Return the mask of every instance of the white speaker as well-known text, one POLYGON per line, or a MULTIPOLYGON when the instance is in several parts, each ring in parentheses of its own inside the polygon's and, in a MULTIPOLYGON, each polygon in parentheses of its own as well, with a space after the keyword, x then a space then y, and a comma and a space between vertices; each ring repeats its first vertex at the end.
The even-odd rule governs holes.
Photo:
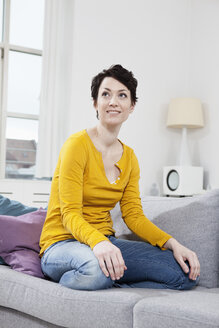
POLYGON ((169 166, 163 168, 163 191, 164 195, 186 196, 190 196, 201 193, 203 189, 203 168, 194 166, 169 166))

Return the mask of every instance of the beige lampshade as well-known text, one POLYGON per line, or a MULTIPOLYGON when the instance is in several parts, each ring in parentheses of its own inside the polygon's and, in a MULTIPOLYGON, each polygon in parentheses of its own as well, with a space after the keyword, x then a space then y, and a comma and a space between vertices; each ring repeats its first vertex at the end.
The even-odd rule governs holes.
POLYGON ((169 106, 168 112, 167 123, 167 127, 182 128, 182 127, 195 128, 199 128, 204 126, 203 114, 201 102, 199 99, 195 98, 173 98, 175 99, 171 99, 169 106))

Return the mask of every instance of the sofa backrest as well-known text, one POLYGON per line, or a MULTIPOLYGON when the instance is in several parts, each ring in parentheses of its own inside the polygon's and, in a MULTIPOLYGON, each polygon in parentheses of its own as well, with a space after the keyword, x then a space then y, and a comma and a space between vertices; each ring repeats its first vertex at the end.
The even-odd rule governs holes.
MULTIPOLYGON (((169 197, 144 197, 142 200, 143 211, 147 217, 163 230, 170 234, 185 246, 191 249, 197 253, 201 266, 200 285, 208 288, 219 287, 219 189, 215 189, 204 194, 192 197, 177 198, 169 197)), ((114 224, 114 228, 116 231, 116 235, 122 238, 139 240, 140 239, 133 235, 122 220, 119 205, 117 205, 111 213, 114 224)))

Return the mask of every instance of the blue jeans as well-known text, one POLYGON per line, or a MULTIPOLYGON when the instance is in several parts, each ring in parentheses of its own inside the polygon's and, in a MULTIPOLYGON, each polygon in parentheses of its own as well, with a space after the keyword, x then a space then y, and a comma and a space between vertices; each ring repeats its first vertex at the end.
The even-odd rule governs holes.
POLYGON ((70 239, 58 242, 52 245, 45 251, 41 261, 42 272, 53 281, 58 282, 62 285, 73 289, 84 290, 93 290, 104 289, 114 287, 150 288, 163 289, 165 288, 183 290, 190 289, 198 284, 198 279, 195 281, 189 279, 188 274, 185 274, 173 256, 172 250, 163 250, 148 243, 139 241, 132 241, 119 239, 112 236, 108 236, 111 242, 120 249, 127 268, 124 273, 124 276, 118 280, 113 281, 110 277, 106 277, 103 273, 99 265, 98 261, 90 247, 75 240, 70 239))

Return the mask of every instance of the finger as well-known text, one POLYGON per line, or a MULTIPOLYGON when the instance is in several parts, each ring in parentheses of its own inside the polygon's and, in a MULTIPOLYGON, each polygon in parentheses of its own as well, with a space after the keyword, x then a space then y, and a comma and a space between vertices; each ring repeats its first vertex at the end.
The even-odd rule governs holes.
POLYGON ((194 274, 193 278, 196 279, 197 279, 197 278, 200 274, 200 264, 196 255, 195 253, 194 266, 195 270, 194 268, 194 274))
POLYGON ((191 269, 191 274, 189 276, 190 279, 195 280, 197 279, 198 273, 196 266, 195 268, 194 266, 192 271, 191 269))
POLYGON ((190 273, 189 278, 193 280, 196 280, 198 272, 197 264, 196 264, 194 260, 193 263, 189 262, 191 263, 190 266, 191 270, 190 268, 190 273))
POLYGON ((193 261, 192 261, 188 259, 188 260, 190 267, 189 278, 193 280, 194 280, 195 274, 196 269, 194 264, 193 261))
POLYGON ((116 255, 114 255, 111 257, 111 261, 115 275, 116 280, 119 280, 122 273, 122 268, 120 264, 116 255))
POLYGON ((106 258, 104 259, 107 269, 112 280, 115 280, 116 278, 116 277, 113 264, 112 263, 111 259, 108 255, 108 257, 104 257, 106 258))
POLYGON ((198 260, 198 276, 200 276, 200 262, 198 260))
POLYGON ((196 256, 197 270, 197 276, 200 276, 200 263, 198 259, 197 254, 196 256))
POLYGON ((115 255, 116 256, 112 256, 111 259, 114 268, 115 276, 116 274, 116 279, 119 280, 124 274, 125 267, 125 263, 122 256, 120 249, 115 255))
POLYGON ((196 278, 195 274, 196 268, 194 266, 190 266, 190 272, 189 277, 191 280, 195 280, 196 278))
POLYGON ((124 274, 124 270, 128 269, 127 268, 125 265, 124 259, 123 258, 121 253, 120 251, 117 255, 117 259, 119 264, 120 269, 119 278, 120 280, 121 276, 122 278, 124 274))
POLYGON ((102 271, 106 277, 109 277, 109 273, 107 269, 106 265, 103 259, 104 258, 98 258, 99 264, 102 271))
POLYGON ((189 277, 190 279, 195 280, 197 276, 196 273, 197 275, 197 265, 196 260, 194 255, 193 254, 189 256, 188 255, 188 260, 190 267, 190 272, 189 277))
POLYGON ((184 262, 183 258, 179 257, 181 258, 178 258, 177 260, 181 267, 183 271, 187 274, 189 273, 189 268, 185 262, 184 262))
POLYGON ((188 261, 190 266, 190 271, 189 278, 193 280, 196 280, 198 275, 200 271, 200 265, 197 257, 195 253, 194 253, 188 257, 188 261))

